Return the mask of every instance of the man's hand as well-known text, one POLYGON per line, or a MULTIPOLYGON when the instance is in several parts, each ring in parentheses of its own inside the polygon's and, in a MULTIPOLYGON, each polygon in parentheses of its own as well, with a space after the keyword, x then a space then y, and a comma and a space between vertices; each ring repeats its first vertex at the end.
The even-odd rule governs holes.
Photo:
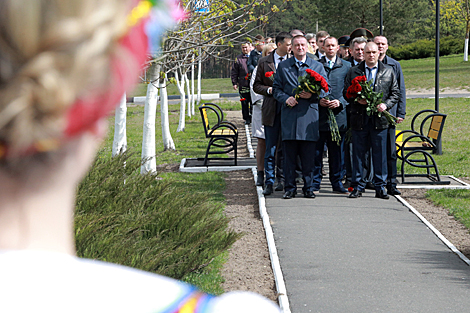
POLYGON ((323 107, 329 107, 330 103, 330 101, 323 98, 321 98, 319 102, 319 105, 323 107))
POLYGON ((357 101, 358 103, 363 105, 367 105, 367 100, 365 99, 361 99, 357 101))
POLYGON ((239 85, 233 85, 233 89, 236 90, 237 90, 238 86, 239 85))
POLYGON ((399 124, 403 122, 405 120, 403 118, 399 117, 397 117, 397 124, 399 124))
POLYGON ((309 92, 303 91, 299 94, 299 96, 300 98, 307 99, 311 98, 313 94, 309 92))
POLYGON ((382 112, 386 110, 387 108, 387 106, 383 103, 382 103, 378 105, 377 108, 378 112, 382 112))
POLYGON ((333 109, 339 107, 341 105, 339 101, 339 100, 336 99, 334 100, 329 101, 329 105, 328 108, 333 109))
POLYGON ((291 107, 293 107, 298 104, 297 100, 293 97, 292 96, 290 97, 286 100, 286 104, 291 107))

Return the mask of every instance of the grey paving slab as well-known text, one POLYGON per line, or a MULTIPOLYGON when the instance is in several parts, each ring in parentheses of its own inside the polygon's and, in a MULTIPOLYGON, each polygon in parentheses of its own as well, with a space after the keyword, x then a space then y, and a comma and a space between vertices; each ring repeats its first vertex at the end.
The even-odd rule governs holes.
POLYGON ((470 309, 470 268, 453 253, 412 213, 393 197, 389 200, 376 199, 374 191, 367 191, 361 199, 349 199, 344 195, 333 194, 329 185, 323 185, 315 200, 298 197, 290 200, 284 200, 280 191, 265 199, 272 225, 291 307, 292 313, 307 312, 464 312, 470 309))

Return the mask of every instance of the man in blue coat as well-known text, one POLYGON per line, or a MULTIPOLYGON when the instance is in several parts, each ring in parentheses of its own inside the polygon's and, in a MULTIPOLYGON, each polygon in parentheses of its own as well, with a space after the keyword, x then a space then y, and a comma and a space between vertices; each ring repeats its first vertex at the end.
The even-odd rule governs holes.
POLYGON ((318 102, 320 98, 327 95, 323 90, 320 95, 304 91, 300 93, 297 100, 295 96, 295 90, 298 85, 298 77, 306 75, 307 68, 313 70, 321 75, 326 79, 326 74, 322 64, 307 57, 307 39, 302 35, 297 35, 292 40, 292 49, 294 57, 281 62, 278 66, 273 85, 273 95, 281 107, 281 127, 282 139, 284 147, 284 162, 285 190, 284 199, 289 199, 296 196, 296 157, 300 157, 302 168, 302 174, 304 182, 303 192, 305 198, 314 198, 313 187, 313 178, 314 162, 315 144, 319 137, 319 121, 318 102))
POLYGON ((330 87, 330 94, 329 99, 320 99, 319 106, 320 125, 319 123, 320 137, 316 144, 314 179, 314 190, 319 190, 322 177, 321 171, 323 163, 323 148, 326 142, 328 150, 329 178, 334 193, 348 193, 341 181, 344 175, 344 150, 343 146, 347 125, 346 107, 348 104, 347 100, 343 97, 344 80, 351 66, 349 62, 341 59, 337 54, 339 47, 338 40, 334 37, 329 37, 324 40, 324 44, 323 48, 325 55, 319 62, 323 65, 326 73, 330 87), (339 144, 331 138, 331 126, 328 119, 328 109, 331 109, 335 117, 341 137, 339 144))

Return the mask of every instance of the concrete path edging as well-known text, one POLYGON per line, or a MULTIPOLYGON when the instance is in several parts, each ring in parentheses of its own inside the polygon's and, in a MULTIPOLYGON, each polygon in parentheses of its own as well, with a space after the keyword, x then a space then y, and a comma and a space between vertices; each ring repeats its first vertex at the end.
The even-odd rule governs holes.
POLYGON ((470 265, 470 260, 460 251, 448 240, 444 237, 441 232, 436 229, 432 224, 413 207, 405 200, 400 196, 397 195, 396 198, 414 214, 437 236, 451 251, 458 255, 460 259, 468 265, 470 265))
MULTIPOLYGON (((269 253, 273 272, 276 284, 276 288, 280 307, 283 313, 291 313, 287 292, 278 254, 277 252, 277 248, 275 243, 273 231, 270 223, 270 219, 266 207, 266 203, 262 187, 256 186, 257 191, 259 208, 259 212, 262 219, 268 246, 269 253)), ((255 183, 257 180, 257 168, 253 166, 252 170, 255 183)))

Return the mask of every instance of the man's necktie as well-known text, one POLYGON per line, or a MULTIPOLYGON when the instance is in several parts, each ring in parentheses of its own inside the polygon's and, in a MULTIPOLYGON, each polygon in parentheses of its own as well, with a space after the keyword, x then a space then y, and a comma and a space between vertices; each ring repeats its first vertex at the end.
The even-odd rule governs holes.
POLYGON ((279 60, 279 62, 282 62, 284 58, 282 57, 280 57, 279 60))
POLYGON ((372 69, 371 69, 367 67, 366 70, 367 68, 368 74, 367 80, 369 81, 373 79, 372 74, 372 69))
POLYGON ((328 59, 328 63, 330 70, 332 68, 334 64, 333 61, 329 60, 328 59))

